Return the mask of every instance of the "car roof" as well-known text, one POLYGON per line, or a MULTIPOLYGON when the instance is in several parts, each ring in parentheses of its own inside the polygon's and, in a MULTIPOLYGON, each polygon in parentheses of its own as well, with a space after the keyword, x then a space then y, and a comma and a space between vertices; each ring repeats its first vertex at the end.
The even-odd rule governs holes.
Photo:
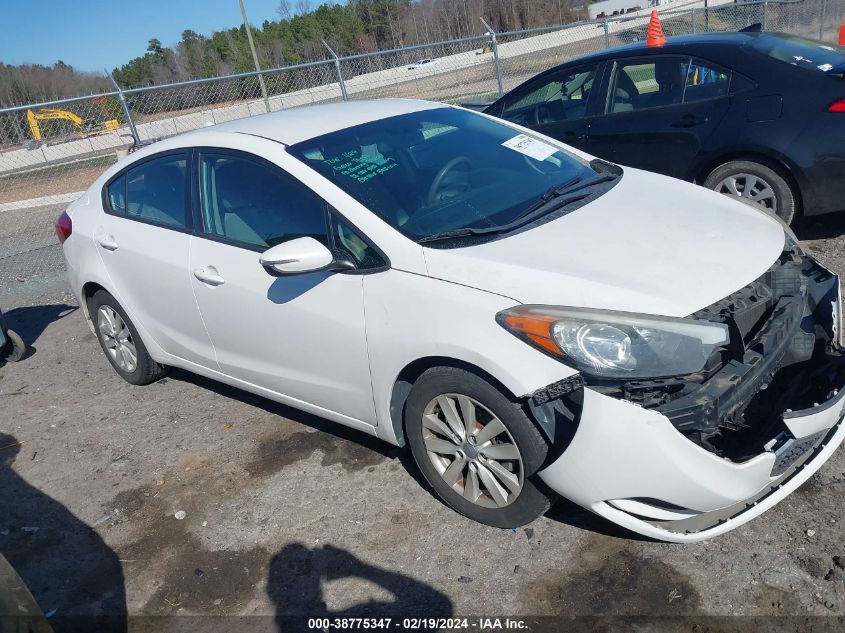
POLYGON ((726 48, 741 47, 759 37, 783 36, 779 33, 759 32, 728 32, 724 33, 712 33, 693 35, 684 35, 668 37, 664 46, 660 47, 649 47, 642 41, 605 50, 584 56, 561 65, 590 60, 601 60, 614 59, 621 56, 628 56, 633 53, 660 54, 685 52, 690 49, 702 47, 726 48))
POLYGON ((201 144, 204 134, 220 132, 245 134, 262 137, 288 145, 293 144, 346 128, 386 118, 419 111, 447 107, 444 104, 420 100, 400 99, 383 99, 333 103, 303 106, 236 120, 207 127, 190 133, 193 144, 201 144))

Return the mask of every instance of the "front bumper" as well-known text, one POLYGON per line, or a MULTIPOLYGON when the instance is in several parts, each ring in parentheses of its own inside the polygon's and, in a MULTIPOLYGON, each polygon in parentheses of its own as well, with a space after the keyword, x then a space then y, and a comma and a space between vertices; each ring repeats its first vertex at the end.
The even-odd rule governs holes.
POLYGON ((586 389, 579 427, 563 455, 539 473, 544 482, 563 496, 626 528, 649 537, 672 542, 690 542, 703 540, 731 530, 761 514, 784 498, 815 473, 845 439, 845 388, 829 402, 805 411, 790 413, 787 424, 802 434, 777 451, 767 451, 743 463, 735 463, 720 457, 689 441, 663 415, 586 389), (781 468, 791 449, 798 453, 790 464, 781 468))
MULTIPOLYGON (((789 345, 777 343, 771 370, 749 372, 728 388, 718 380, 714 396, 713 384, 704 383, 696 407, 688 407, 705 428, 716 421, 730 425, 740 421, 745 427, 740 437, 754 436, 747 446, 757 446, 748 456, 721 454, 707 443, 696 443, 684 427, 693 417, 677 416, 677 409, 663 406, 648 407, 588 387, 578 392, 574 428, 559 456, 538 473, 542 480, 561 495, 634 532, 665 541, 688 542, 704 540, 740 526, 779 502, 815 473, 845 438, 845 363, 838 344, 841 334, 841 301, 838 278, 825 280, 826 293, 822 302, 813 300, 811 287, 807 304, 819 309, 806 311, 805 318, 814 318, 818 348, 825 344, 825 351, 789 368, 791 380, 808 384, 821 372, 830 378, 825 393, 833 393, 824 402, 790 408, 789 393, 774 414, 762 421, 743 419, 744 408, 767 387, 789 358, 789 345)), ((768 356, 758 363, 761 369, 768 367, 768 356)), ((780 391, 773 381, 770 393, 780 391)), ((800 404, 807 394, 794 400, 800 404)))

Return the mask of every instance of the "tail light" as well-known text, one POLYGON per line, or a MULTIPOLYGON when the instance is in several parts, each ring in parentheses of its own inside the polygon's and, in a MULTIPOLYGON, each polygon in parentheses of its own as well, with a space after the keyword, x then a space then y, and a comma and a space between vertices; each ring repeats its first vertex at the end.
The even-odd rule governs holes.
POLYGON ((830 112, 845 112, 845 99, 841 99, 836 101, 829 106, 827 110, 830 112))
POLYGON ((54 228, 60 243, 64 243, 71 235, 73 230, 71 217, 65 212, 63 212, 54 223, 54 228))

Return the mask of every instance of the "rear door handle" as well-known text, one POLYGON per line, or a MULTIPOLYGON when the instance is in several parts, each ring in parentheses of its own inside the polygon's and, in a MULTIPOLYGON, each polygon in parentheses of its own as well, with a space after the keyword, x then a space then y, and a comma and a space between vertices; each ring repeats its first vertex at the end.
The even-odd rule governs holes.
POLYGON ((194 270, 193 273, 198 280, 210 286, 216 287, 225 284, 225 279, 221 276, 220 276, 217 270, 214 266, 204 266, 194 270))
POLYGON ((113 236, 111 235, 107 235, 105 236, 96 238, 97 243, 104 249, 110 251, 114 251, 118 249, 118 245, 113 236))
POLYGON ((673 126, 678 127, 687 128, 692 127, 704 124, 708 122, 708 117, 700 117, 694 114, 684 114, 673 126))

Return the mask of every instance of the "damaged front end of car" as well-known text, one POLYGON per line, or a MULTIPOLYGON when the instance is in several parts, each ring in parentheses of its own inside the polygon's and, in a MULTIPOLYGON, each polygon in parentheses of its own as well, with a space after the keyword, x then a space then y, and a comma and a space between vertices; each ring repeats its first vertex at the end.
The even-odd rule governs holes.
POLYGON ((804 253, 788 233, 781 256, 763 275, 731 295, 682 319, 560 309, 543 306, 522 306, 502 315, 500 323, 529 343, 579 370, 578 374, 529 396, 526 405, 553 444, 549 460, 539 476, 555 491, 621 525, 647 536, 677 542, 698 541, 735 528, 771 507, 809 478, 845 439, 845 354, 843 348, 840 279, 804 253), (686 367, 689 371, 659 373, 659 367, 686 367))
POLYGON ((839 278, 802 252, 791 240, 787 240, 786 248, 776 263, 758 279, 724 299, 693 314, 691 318, 727 324, 730 331, 730 343, 713 354, 705 368, 697 374, 669 378, 618 382, 596 381, 591 386, 598 391, 661 412, 686 437, 714 454, 735 462, 743 462, 765 451, 772 451, 785 457, 777 462, 780 475, 801 453, 794 449, 797 441, 789 422, 791 412, 814 408, 835 398, 845 382, 845 355, 840 344, 841 330, 839 278))

